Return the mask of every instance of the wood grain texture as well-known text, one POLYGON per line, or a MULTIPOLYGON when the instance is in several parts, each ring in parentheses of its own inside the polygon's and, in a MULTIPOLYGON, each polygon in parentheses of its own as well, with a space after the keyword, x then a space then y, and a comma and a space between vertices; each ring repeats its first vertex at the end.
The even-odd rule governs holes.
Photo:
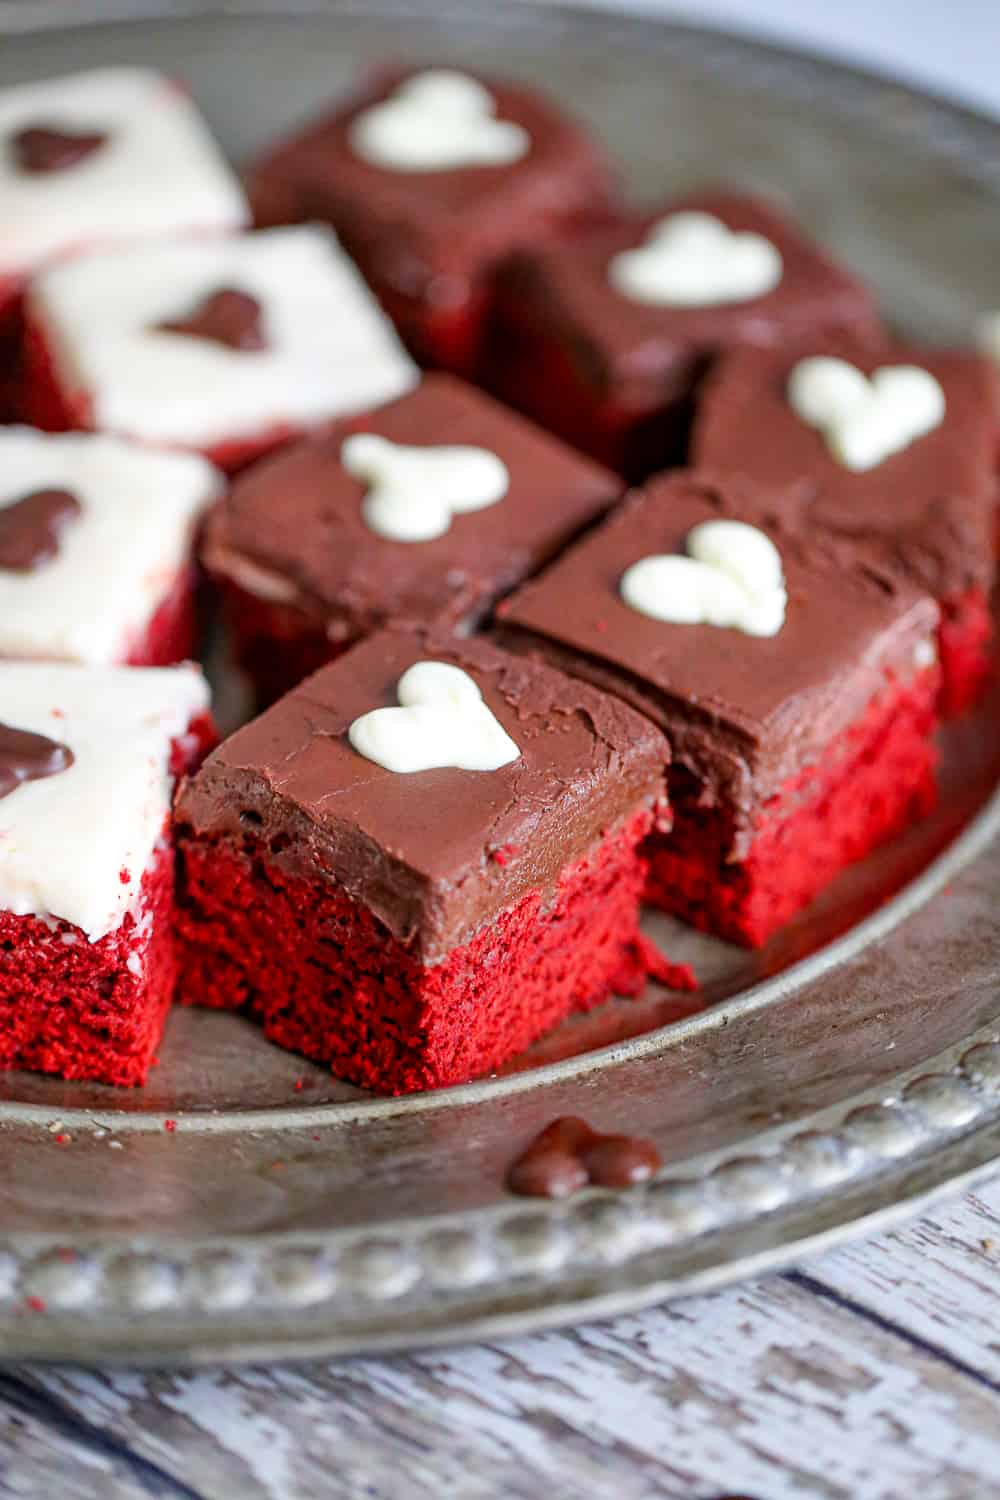
POLYGON ((600 1325, 461 1350, 299 1367, 147 1374, 22 1367, 0 1389, 0 1497, 120 1500, 152 1496, 213 1500, 571 1500, 604 1495, 620 1500, 699 1500, 734 1491, 773 1500, 987 1500, 1000 1494, 1000 1277, 1000 1183, 912 1227, 836 1253, 798 1273, 600 1325))

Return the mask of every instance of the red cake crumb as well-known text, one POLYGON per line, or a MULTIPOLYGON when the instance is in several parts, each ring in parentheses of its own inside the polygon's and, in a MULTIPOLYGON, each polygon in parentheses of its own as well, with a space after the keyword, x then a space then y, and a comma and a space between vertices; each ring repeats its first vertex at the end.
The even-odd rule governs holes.
POLYGON ((936 668, 928 668, 903 685, 891 680, 885 692, 871 703, 864 715, 831 743, 819 761, 796 774, 764 805, 752 833, 748 853, 737 861, 729 859, 734 830, 724 811, 699 806, 699 789, 682 770, 671 774, 671 799, 675 817, 674 831, 667 839, 654 835, 645 846, 651 864, 646 900, 700 928, 749 946, 760 946, 825 887, 842 870, 930 811, 936 799, 934 733, 939 675, 936 668))
MULTIPOLYGON (((613 993, 636 994, 644 985, 650 965, 663 963, 637 932, 635 910, 644 872, 634 853, 636 841, 652 824, 646 809, 608 835, 588 857, 563 871, 555 898, 546 908, 535 890, 437 965, 422 966, 369 911, 342 894, 333 894, 326 880, 293 879, 269 859, 267 849, 251 838, 240 852, 222 842, 185 843, 181 876, 179 929, 185 952, 181 999, 220 1008, 249 1008, 274 1042, 329 1064, 334 1075, 383 1093, 400 1094, 458 1083, 489 1072, 574 1011, 591 1009, 613 993)), ((691 979, 670 968, 686 987, 691 979)))

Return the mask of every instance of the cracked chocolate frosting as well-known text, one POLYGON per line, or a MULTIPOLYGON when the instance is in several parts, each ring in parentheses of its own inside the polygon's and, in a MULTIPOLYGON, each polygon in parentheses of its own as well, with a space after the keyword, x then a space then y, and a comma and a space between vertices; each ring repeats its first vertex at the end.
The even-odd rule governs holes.
POLYGON ((455 641, 404 630, 385 630, 324 668, 220 746, 181 790, 176 808, 180 838, 219 838, 294 875, 335 882, 428 963, 441 958, 529 891, 552 892, 565 865, 582 858, 607 829, 640 808, 660 804, 669 747, 656 727, 624 703, 543 664, 511 656, 484 640, 455 641), (411 774, 393 773, 355 752, 346 736, 352 720, 373 709, 397 704, 396 686, 404 671, 419 659, 451 663, 474 677, 489 707, 520 749, 519 759, 495 771, 428 770, 411 774))

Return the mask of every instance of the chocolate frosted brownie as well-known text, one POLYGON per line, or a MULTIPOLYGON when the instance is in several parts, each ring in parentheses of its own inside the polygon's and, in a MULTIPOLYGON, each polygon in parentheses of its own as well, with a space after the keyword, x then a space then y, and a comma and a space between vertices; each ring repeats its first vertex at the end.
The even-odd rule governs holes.
POLYGON ((263 701, 271 701, 317 666, 388 621, 441 622, 450 628, 467 628, 482 618, 496 600, 538 569, 622 495, 620 480, 456 378, 431 374, 412 392, 368 415, 333 425, 241 475, 210 519, 201 556, 210 573, 222 587, 240 658, 263 701))
POLYGON ((926 809, 933 797, 935 698, 940 682, 933 639, 939 613, 931 600, 896 575, 874 549, 812 531, 794 491, 772 495, 743 481, 681 471, 651 484, 499 609, 501 641, 615 692, 666 731, 674 752, 668 778, 675 819, 672 833, 652 838, 649 894, 656 903, 726 937, 758 945, 813 897, 842 868, 926 809))
POLYGON ((658 729, 626 705, 548 667, 506 655, 487 642, 432 639, 411 631, 384 631, 322 669, 220 747, 181 792, 176 813, 183 852, 181 928, 187 950, 184 998, 216 1007, 249 1006, 275 1041, 329 1063, 338 1076, 390 1093, 455 1083, 496 1067, 570 1012, 592 1007, 613 991, 634 992, 650 973, 682 985, 691 980, 655 955, 638 931, 638 907, 644 876, 638 843, 666 815, 663 776, 669 750, 658 729))
POLYGON ((499 279, 487 381, 502 397, 607 464, 637 478, 684 456, 692 393, 703 374, 721 354, 744 342, 773 345, 829 329, 850 328, 872 337, 879 330, 871 296, 865 286, 766 201, 732 192, 694 193, 557 246, 526 248, 509 260, 499 279))

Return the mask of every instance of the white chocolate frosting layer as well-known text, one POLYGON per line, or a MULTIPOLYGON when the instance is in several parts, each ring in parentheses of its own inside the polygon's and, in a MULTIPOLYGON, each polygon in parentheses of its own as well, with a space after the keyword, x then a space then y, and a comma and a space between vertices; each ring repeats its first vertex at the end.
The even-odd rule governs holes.
POLYGON ((190 98, 178 85, 151 69, 122 67, 102 69, 58 79, 19 85, 0 92, 0 274, 28 273, 47 260, 82 248, 167 235, 226 232, 243 228, 250 219, 245 195, 190 98), (103 144, 70 168, 46 173, 24 172, 10 143, 21 131, 34 127, 107 136, 103 144))
POLYGON ((55 659, 107 666, 124 659, 189 560, 196 521, 221 488, 221 475, 198 455, 156 452, 109 436, 84 434, 49 435, 27 428, 0 428, 0 513, 30 493, 48 489, 66 489, 79 501, 82 513, 63 528, 55 557, 27 573, 0 568, 0 657, 55 659))
POLYGON ((28 295, 29 316, 44 328, 64 389, 91 402, 93 426, 144 441, 206 449, 233 440, 251 440, 279 426, 303 428, 379 405, 404 393, 417 383, 419 373, 355 267, 326 227, 305 226, 264 231, 223 240, 173 242, 78 258, 37 278, 28 295), (158 325, 185 319, 220 289, 236 289, 258 300, 266 348, 241 351, 217 342, 162 330, 158 325))
POLYGON ((0 907, 17 914, 63 919, 79 927, 93 943, 117 927, 136 898, 168 815, 173 783, 168 769, 171 745, 209 705, 208 687, 199 669, 190 665, 165 669, 92 668, 59 664, 1 663, 0 668, 0 717, 6 725, 47 737, 67 746, 75 757, 68 769, 40 780, 23 783, 0 801, 0 907))

